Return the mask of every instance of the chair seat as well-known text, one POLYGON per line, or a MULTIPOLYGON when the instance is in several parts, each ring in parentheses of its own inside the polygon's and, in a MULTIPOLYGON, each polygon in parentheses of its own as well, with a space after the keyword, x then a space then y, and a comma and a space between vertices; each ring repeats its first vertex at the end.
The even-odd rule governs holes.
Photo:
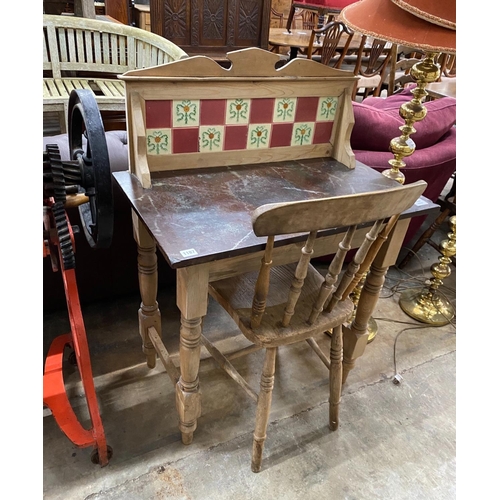
POLYGON ((77 78, 66 77, 64 78, 43 78, 43 98, 44 106, 52 104, 57 104, 62 105, 66 104, 73 89, 87 89, 92 91, 100 108, 102 109, 102 104, 107 104, 114 105, 113 109, 120 110, 125 109, 125 87, 123 81, 116 79, 99 79, 77 78))
POLYGON ((253 272, 231 278, 221 280, 211 283, 209 289, 210 294, 224 307, 238 325, 245 337, 257 345, 263 347, 272 347, 294 343, 303 340, 341 324, 349 318, 353 311, 353 303, 349 300, 340 301, 332 312, 320 314, 313 327, 306 322, 310 314, 319 289, 324 280, 323 276, 310 264, 296 309, 289 326, 285 328, 280 325, 288 298, 291 284, 295 275, 296 264, 284 265, 271 268, 269 290, 265 310, 260 327, 254 330, 250 329, 250 321, 252 310, 251 306, 258 272, 253 272))

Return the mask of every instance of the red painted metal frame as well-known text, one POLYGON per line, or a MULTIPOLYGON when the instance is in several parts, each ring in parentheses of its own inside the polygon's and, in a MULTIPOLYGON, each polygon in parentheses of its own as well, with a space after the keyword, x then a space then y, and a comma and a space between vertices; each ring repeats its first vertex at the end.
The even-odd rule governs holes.
MULTIPOLYGON (((97 450, 99 464, 103 467, 108 464, 110 457, 98 405, 93 378, 89 351, 76 280, 75 269, 62 270, 62 274, 71 329, 71 333, 59 336, 53 340, 46 359, 43 378, 43 402, 51 411, 58 425, 65 435, 77 446, 82 448, 92 446, 97 450), (62 367, 64 350, 67 345, 74 349, 77 364, 81 378, 92 426, 87 430, 82 426, 72 408, 66 393, 62 367)), ((62 262, 61 252, 57 241, 57 246, 59 253, 59 262, 62 262)), ((72 242, 74 238, 68 221, 72 242)), ((46 253, 44 244, 44 258, 46 253)))

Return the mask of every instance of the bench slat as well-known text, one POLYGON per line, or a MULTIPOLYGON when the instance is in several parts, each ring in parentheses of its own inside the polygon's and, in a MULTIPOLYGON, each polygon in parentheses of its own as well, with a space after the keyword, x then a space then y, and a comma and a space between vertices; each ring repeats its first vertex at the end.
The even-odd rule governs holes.
POLYGON ((58 30, 57 28, 57 38, 59 45, 59 58, 61 62, 68 62, 67 51, 67 47, 66 40, 65 31, 63 28, 59 28, 58 30))
POLYGON ((55 79, 54 82, 55 85, 59 94, 59 96, 63 96, 69 98, 69 94, 66 89, 66 87, 62 79, 55 79))
POLYGON ((94 49, 94 60, 97 65, 101 65, 103 63, 102 58, 101 36, 101 34, 99 33, 93 32, 92 35, 93 35, 94 49))
POLYGON ((120 35, 119 40, 119 64, 125 67, 128 69, 127 64, 127 60, 126 55, 127 57, 126 41, 126 37, 120 35))
POLYGON ((84 60, 85 60, 87 64, 91 67, 93 66, 95 61, 93 53, 92 32, 88 31, 84 31, 86 56, 84 60))
POLYGON ((68 51, 69 61, 73 62, 77 62, 78 60, 76 52, 75 39, 75 33, 73 29, 68 29, 67 31, 67 35, 68 51))
POLYGON ((85 49, 84 34, 82 30, 76 30, 76 44, 78 53, 77 60, 81 63, 86 61, 85 53, 85 49))
POLYGON ((109 52, 110 44, 110 38, 108 33, 102 33, 101 36, 102 43, 103 63, 105 64, 109 64, 111 63, 110 58, 110 50, 109 52))
POLYGON ((121 81, 103 80, 94 80, 96 84, 103 93, 103 94, 107 96, 122 97, 124 96, 124 86, 122 85, 123 91, 119 91, 119 86, 114 83, 121 83, 121 81))

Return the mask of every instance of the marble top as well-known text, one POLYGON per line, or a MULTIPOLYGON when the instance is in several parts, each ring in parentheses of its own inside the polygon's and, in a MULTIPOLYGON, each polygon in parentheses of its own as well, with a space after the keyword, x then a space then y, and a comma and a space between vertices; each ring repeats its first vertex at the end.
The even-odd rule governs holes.
MULTIPOLYGON (((257 251, 264 249, 267 238, 258 237, 253 233, 251 218, 252 211, 263 204, 321 198, 394 188, 395 182, 376 171, 358 162, 355 169, 350 169, 330 157, 215 168, 163 172, 152 175, 152 188, 144 189, 137 178, 129 172, 115 172, 113 176, 136 212, 156 241, 158 247, 173 269, 257 251)), ((402 214, 401 218, 427 214, 436 210, 438 206, 422 196, 411 209, 402 214)), ((276 246, 306 239, 304 234, 276 237, 276 246)), ((322 232, 323 235, 341 232, 342 228, 322 232)))

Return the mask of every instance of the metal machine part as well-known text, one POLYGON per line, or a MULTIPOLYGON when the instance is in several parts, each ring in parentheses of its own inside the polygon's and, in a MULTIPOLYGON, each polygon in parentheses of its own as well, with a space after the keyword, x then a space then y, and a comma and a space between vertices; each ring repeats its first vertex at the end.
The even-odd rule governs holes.
POLYGON ((76 264, 74 235, 80 228, 70 226, 67 208, 78 207, 82 229, 91 248, 106 248, 111 244, 113 229, 113 203, 110 164, 102 119, 92 92, 81 89, 72 91, 69 101, 69 138, 71 161, 62 161, 58 145, 48 145, 43 153, 43 249, 44 257, 50 256, 53 272, 61 270, 72 333, 61 335, 53 340, 45 361, 43 381, 43 402, 50 410, 60 428, 73 443, 80 447, 93 446, 91 461, 102 466, 107 465, 112 455, 112 448, 107 445, 95 390, 86 333, 79 298, 75 270, 76 264), (86 430, 78 420, 66 394, 63 372, 64 352, 68 346, 72 350, 70 357, 77 366, 80 374, 91 421, 91 428, 86 430), (83 144, 82 133, 86 138, 85 149, 83 144))

